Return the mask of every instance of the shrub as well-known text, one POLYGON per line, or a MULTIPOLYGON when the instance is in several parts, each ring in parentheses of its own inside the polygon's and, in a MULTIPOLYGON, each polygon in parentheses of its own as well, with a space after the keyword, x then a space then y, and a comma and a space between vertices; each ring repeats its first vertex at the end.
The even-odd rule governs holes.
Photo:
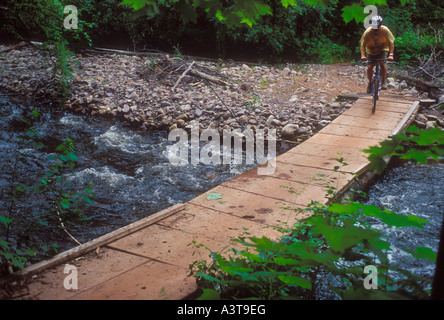
MULTIPOLYGON (((429 294, 431 281, 414 275, 396 266, 391 265, 387 256, 391 245, 381 231, 373 228, 370 219, 378 221, 386 226, 395 228, 409 226, 421 228, 426 221, 415 216, 401 215, 372 206, 352 202, 347 204, 333 204, 329 206, 313 203, 307 208, 311 216, 288 229, 283 229, 281 239, 273 240, 266 237, 242 236, 233 240, 245 246, 243 250, 232 249, 232 254, 226 255, 219 252, 211 252, 212 262, 207 264, 204 260, 196 262, 189 267, 203 292, 201 299, 311 299, 332 298, 353 299, 426 299, 429 294), (378 274, 377 290, 367 290, 364 286, 364 270, 365 266, 376 266, 378 274)), ((418 251, 427 253, 422 256, 435 262, 437 255, 428 248, 417 248, 416 252, 405 251, 414 255, 418 251)))

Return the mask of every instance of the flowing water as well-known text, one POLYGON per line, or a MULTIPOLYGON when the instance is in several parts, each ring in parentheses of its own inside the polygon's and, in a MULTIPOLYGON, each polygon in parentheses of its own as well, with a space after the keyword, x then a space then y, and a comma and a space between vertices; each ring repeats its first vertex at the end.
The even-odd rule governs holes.
MULTIPOLYGON (((42 166, 49 167, 47 157, 54 153, 55 147, 64 141, 65 137, 69 137, 74 141, 78 162, 72 174, 67 174, 63 177, 71 182, 81 190, 86 183, 91 182, 95 195, 95 203, 89 206, 85 213, 89 218, 86 224, 66 227, 79 242, 83 243, 164 209, 180 202, 185 202, 235 176, 255 166, 244 164, 198 165, 188 164, 176 165, 170 163, 168 156, 176 142, 168 141, 166 132, 155 133, 137 132, 115 121, 108 121, 84 115, 75 115, 41 106, 41 118, 32 126, 39 135, 38 140, 44 143, 45 147, 41 150, 20 146, 18 136, 23 133, 21 119, 27 116, 34 108, 33 104, 16 101, 0 96, 1 116, 0 151, 0 184, 1 190, 0 205, 5 208, 11 203, 6 194, 11 181, 12 167, 15 155, 14 150, 28 155, 29 162, 20 176, 28 175, 31 180, 32 173, 41 171, 42 166)), ((60 246, 59 252, 77 245, 70 239, 57 239, 60 246)), ((27 206, 38 206, 32 199, 28 199, 27 206)))
MULTIPOLYGON (((415 165, 408 162, 401 165, 391 168, 377 181, 369 188, 367 198, 364 204, 369 204, 388 209, 399 214, 415 215, 426 220, 430 223, 425 224, 423 229, 411 227, 397 228, 393 230, 387 230, 387 236, 392 245, 392 251, 387 254, 393 264, 397 264, 417 275, 432 279, 435 269, 435 264, 425 259, 415 259, 402 249, 413 250, 417 247, 430 247, 436 252, 438 248, 440 233, 444 212, 444 163, 434 163, 426 165, 415 165)), ((382 226, 374 225, 376 229, 382 226)))
MULTIPOLYGON (((39 139, 47 146, 41 150, 20 146, 18 137, 22 132, 20 119, 26 116, 33 109, 34 105, 0 96, 0 121, 1 125, 0 138, 0 204, 3 216, 10 201, 7 195, 7 190, 11 180, 12 169, 11 165, 14 161, 14 150, 27 154, 31 160, 27 165, 19 178, 33 180, 32 174, 47 165, 47 157, 54 153, 54 148, 68 136, 74 141, 79 161, 72 174, 64 177, 80 187, 89 182, 93 182, 93 189, 96 196, 94 203, 88 207, 85 213, 90 219, 83 225, 67 226, 76 239, 82 243, 86 242, 180 202, 185 202, 254 166, 244 165, 196 165, 188 164, 181 166, 171 164, 167 156, 175 143, 168 141, 166 133, 150 133, 134 131, 115 121, 108 121, 83 115, 75 115, 43 107, 41 118, 33 126, 40 135, 39 139)), ((444 164, 414 166, 409 164, 389 169, 369 190, 365 203, 378 205, 402 214, 413 214, 426 219, 430 222, 421 230, 414 228, 403 228, 389 234, 393 249, 389 256, 394 263, 401 263, 414 272, 429 277, 433 277, 434 265, 426 260, 411 259, 401 248, 413 248, 419 246, 431 247, 436 251, 438 245, 439 233, 444 210, 444 164)), ((56 240, 60 244, 59 252, 68 249, 77 244, 64 235, 56 240)), ((28 206, 38 206, 32 199, 28 199, 28 206)), ((286 151, 281 148, 278 152, 286 151)))

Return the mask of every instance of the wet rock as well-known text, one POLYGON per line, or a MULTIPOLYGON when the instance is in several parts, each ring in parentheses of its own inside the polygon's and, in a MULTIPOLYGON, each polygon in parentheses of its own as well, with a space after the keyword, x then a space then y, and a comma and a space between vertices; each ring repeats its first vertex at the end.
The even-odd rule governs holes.
POLYGON ((281 135, 282 139, 291 141, 295 141, 299 134, 299 125, 291 123, 286 125, 282 128, 281 135))

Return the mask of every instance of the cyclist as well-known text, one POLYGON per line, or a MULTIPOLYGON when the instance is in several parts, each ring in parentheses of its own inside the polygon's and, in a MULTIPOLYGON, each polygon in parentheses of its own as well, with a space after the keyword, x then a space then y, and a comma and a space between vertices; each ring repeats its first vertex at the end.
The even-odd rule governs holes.
MULTIPOLYGON (((385 26, 382 25, 382 18, 379 16, 373 16, 370 20, 370 26, 363 34, 360 41, 361 61, 381 59, 393 60, 394 48, 394 37, 390 30, 385 26)), ((381 70, 381 89, 386 90, 387 88, 386 80, 387 72, 387 65, 382 61, 380 62, 381 70)), ((373 74, 373 68, 376 64, 372 63, 368 65, 367 74, 369 82, 367 89, 367 93, 371 93, 371 82, 373 74)))

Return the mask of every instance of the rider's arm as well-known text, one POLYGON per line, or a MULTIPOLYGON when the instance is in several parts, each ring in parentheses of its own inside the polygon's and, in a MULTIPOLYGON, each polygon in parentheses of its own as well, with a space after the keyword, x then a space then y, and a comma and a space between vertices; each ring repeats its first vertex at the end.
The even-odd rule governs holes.
POLYGON ((393 57, 394 51, 394 43, 392 42, 393 43, 389 43, 389 56, 393 57))
POLYGON ((362 42, 360 48, 361 56, 361 60, 367 59, 366 58, 365 51, 365 47, 363 43, 362 42))

